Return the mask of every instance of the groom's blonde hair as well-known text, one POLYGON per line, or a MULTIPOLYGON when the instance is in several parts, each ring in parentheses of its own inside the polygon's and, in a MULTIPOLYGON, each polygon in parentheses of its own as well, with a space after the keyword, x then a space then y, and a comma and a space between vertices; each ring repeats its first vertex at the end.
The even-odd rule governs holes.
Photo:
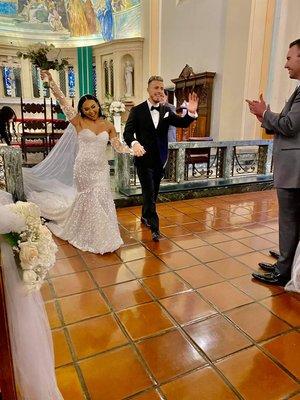
POLYGON ((148 85, 153 81, 158 81, 163 82, 163 78, 160 76, 155 75, 151 76, 148 80, 148 85))

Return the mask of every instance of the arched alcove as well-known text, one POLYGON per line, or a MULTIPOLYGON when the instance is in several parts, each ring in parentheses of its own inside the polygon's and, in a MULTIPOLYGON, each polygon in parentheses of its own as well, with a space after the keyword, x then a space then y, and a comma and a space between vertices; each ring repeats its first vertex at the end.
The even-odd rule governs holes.
POLYGON ((122 57, 121 62, 121 68, 123 73, 123 77, 122 88, 121 87, 123 97, 130 99, 135 96, 135 71, 134 58, 129 54, 127 54, 122 57))

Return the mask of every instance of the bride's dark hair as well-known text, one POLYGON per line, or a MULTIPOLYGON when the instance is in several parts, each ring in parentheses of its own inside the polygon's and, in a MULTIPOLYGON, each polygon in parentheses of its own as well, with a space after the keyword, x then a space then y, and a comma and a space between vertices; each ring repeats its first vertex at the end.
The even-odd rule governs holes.
POLYGON ((90 94, 85 94, 79 99, 78 106, 78 111, 82 117, 85 117, 84 112, 83 114, 82 107, 83 105, 86 100, 94 100, 97 104, 99 107, 99 117, 105 118, 105 115, 103 114, 101 106, 99 100, 94 96, 90 94))

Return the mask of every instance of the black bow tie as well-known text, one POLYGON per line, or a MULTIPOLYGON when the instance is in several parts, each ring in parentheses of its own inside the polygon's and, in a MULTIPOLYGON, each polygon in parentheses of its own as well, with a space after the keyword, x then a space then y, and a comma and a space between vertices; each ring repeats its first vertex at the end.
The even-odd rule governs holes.
POLYGON ((156 106, 151 106, 151 111, 155 110, 158 111, 159 111, 160 107, 159 106, 155 107, 156 106))

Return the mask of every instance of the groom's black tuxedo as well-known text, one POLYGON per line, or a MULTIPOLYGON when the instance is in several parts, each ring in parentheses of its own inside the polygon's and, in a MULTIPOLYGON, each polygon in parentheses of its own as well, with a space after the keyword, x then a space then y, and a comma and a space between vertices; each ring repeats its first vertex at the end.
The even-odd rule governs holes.
POLYGON ((146 154, 141 157, 135 157, 135 163, 137 166, 154 167, 163 167, 167 160, 168 154, 168 129, 170 125, 178 127, 188 127, 194 119, 187 114, 183 117, 178 116, 168 107, 164 105, 159 105, 159 122, 157 128, 155 128, 151 115, 147 101, 146 101, 132 108, 125 127, 124 136, 125 142, 130 146, 133 141, 136 140, 144 147, 146 154))
POLYGON ((155 127, 149 107, 148 102, 146 101, 132 108, 125 127, 124 134, 124 138, 129 148, 135 139, 143 146, 146 152, 142 157, 135 157, 134 161, 136 166, 141 185, 144 202, 142 213, 142 217, 148 221, 153 232, 159 231, 159 224, 155 206, 160 184, 163 174, 163 169, 168 157, 168 129, 170 125, 178 127, 188 127, 194 119, 187 114, 183 117, 177 116, 167 105, 159 105, 159 119, 157 127, 155 127))

